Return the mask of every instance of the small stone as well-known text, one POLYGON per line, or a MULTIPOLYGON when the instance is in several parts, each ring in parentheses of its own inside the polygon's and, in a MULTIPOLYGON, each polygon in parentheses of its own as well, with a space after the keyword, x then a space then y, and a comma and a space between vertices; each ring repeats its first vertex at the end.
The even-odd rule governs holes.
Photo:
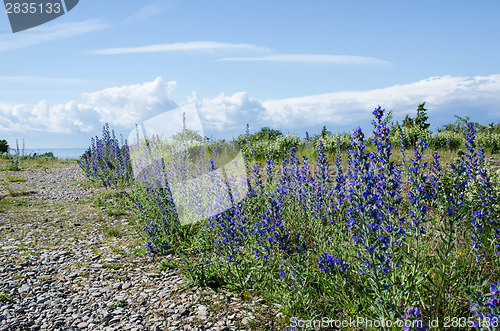
POLYGON ((81 322, 76 326, 80 329, 83 329, 88 327, 88 323, 86 322, 81 322))
POLYGON ((185 308, 181 308, 179 311, 179 315, 181 316, 185 316, 189 314, 189 310, 185 308))
POLYGON ((113 325, 111 324, 119 323, 120 321, 120 317, 113 317, 108 323, 108 325, 113 325))
POLYGON ((24 292, 28 292, 32 289, 31 288, 29 285, 25 284, 24 284, 19 288, 19 292, 23 293, 24 292))
POLYGON ((121 286, 122 290, 126 290, 131 287, 131 283, 127 282, 128 283, 125 283, 121 286))
POLYGON ((208 307, 207 307, 203 305, 199 305, 201 306, 198 306, 198 318, 203 320, 207 318, 208 311, 208 307))
POLYGON ((252 319, 248 317, 244 317, 241 322, 243 325, 248 325, 248 324, 251 320, 252 319))

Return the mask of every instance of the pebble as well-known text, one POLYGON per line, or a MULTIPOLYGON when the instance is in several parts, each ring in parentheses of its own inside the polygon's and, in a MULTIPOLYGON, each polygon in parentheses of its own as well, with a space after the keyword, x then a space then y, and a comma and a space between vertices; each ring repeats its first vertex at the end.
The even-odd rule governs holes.
POLYGON ((77 326, 79 329, 83 329, 88 327, 88 323, 86 322, 80 322, 82 323, 78 323, 77 326))
MULTIPOLYGON (((18 212, 0 212, 0 293, 4 293, 8 298, 0 301, 0 330, 132 330, 136 331, 157 330, 225 330, 250 329, 247 325, 260 305, 242 300, 231 300, 221 293, 206 289, 186 289, 183 283, 185 276, 174 270, 166 272, 157 272, 158 262, 145 255, 138 256, 125 246, 121 248, 128 254, 117 254, 113 241, 105 236, 101 226, 109 224, 101 222, 114 222, 127 229, 131 234, 135 233, 133 226, 123 220, 115 220, 97 206, 92 208, 93 194, 107 189, 75 184, 86 181, 76 163, 68 166, 56 168, 23 170, 20 174, 28 179, 22 184, 28 186, 33 193, 26 197, 32 203, 40 204, 36 212, 27 213, 25 218, 18 212), (118 266, 110 268, 108 264, 118 266)), ((0 185, 0 196, 8 193, 0 185)))

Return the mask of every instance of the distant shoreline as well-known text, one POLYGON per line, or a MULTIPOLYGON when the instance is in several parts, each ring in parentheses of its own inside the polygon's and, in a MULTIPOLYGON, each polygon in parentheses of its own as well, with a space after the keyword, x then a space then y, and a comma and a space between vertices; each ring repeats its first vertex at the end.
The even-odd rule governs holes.
MULTIPOLYGON (((24 151, 24 155, 31 155, 35 154, 40 155, 45 153, 52 152, 55 157, 62 159, 78 158, 85 152, 87 148, 26 148, 24 151)), ((15 154, 16 150, 10 147, 9 154, 15 154)), ((18 151, 23 154, 22 148, 18 151)))

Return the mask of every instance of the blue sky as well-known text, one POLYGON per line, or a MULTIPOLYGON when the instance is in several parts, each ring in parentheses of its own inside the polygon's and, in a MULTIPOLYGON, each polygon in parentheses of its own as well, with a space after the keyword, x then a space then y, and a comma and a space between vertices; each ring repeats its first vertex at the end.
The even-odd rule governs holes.
POLYGON ((296 1, 219 1, 132 1, 114 0, 98 1, 82 0, 73 10, 53 21, 36 28, 12 34, 6 13, 0 14, 0 54, 2 61, 0 76, 0 139, 6 138, 12 147, 16 139, 24 139, 28 148, 85 147, 107 121, 119 133, 126 135, 139 123, 171 109, 191 103, 197 104, 205 134, 220 137, 230 137, 244 131, 247 122, 254 132, 265 125, 303 136, 305 131, 315 132, 325 124, 331 131, 349 131, 358 125, 369 129, 370 112, 379 105, 394 112, 396 120, 408 113, 413 114, 419 103, 425 101, 433 129, 453 119, 454 113, 485 124, 500 121, 500 40, 498 36, 500 29, 500 1, 296 1))

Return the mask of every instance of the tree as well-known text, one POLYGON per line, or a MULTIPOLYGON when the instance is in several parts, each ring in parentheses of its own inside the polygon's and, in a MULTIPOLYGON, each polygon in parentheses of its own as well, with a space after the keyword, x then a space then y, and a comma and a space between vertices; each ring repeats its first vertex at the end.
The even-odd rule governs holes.
POLYGON ((0 153, 7 153, 9 149, 8 143, 7 142, 4 138, 3 140, 0 140, 0 153))
POLYGON ((323 139, 326 137, 324 136, 331 135, 331 132, 328 130, 327 130, 326 126, 323 126, 321 133, 322 134, 320 134, 323 139))
POLYGON ((414 126, 415 124, 413 119, 407 114, 402 123, 402 127, 410 128, 414 126))
MULTIPOLYGON (((442 127, 438 128, 438 132, 447 131, 458 133, 465 133, 467 129, 468 123, 470 123, 470 119, 469 116, 465 116, 465 118, 463 118, 457 115, 453 115, 456 119, 457 120, 453 123, 448 123, 443 125, 442 127)), ((473 122, 475 129, 479 131, 480 127, 479 123, 475 122, 473 122)))
POLYGON ((188 129, 186 129, 182 131, 177 133, 171 137, 172 141, 176 142, 177 143, 186 141, 193 142, 202 142, 206 140, 196 131, 188 129))
POLYGON ((253 135, 255 140, 257 141, 264 140, 271 140, 283 135, 281 131, 267 127, 262 127, 261 130, 253 135))
POLYGON ((402 127, 411 128, 415 127, 415 126, 422 130, 426 130, 429 128, 430 124, 426 122, 428 118, 426 113, 427 109, 423 107, 425 106, 425 102, 422 103, 422 104, 418 105, 417 111, 417 115, 415 119, 412 118, 408 115, 407 114, 402 123, 402 127))
POLYGON ((419 126, 420 129, 425 130, 430 126, 430 124, 426 122, 428 118, 426 114, 427 109, 425 107, 424 109, 425 103, 424 101, 423 103, 418 106, 417 111, 417 116, 414 121, 415 125, 419 126))

